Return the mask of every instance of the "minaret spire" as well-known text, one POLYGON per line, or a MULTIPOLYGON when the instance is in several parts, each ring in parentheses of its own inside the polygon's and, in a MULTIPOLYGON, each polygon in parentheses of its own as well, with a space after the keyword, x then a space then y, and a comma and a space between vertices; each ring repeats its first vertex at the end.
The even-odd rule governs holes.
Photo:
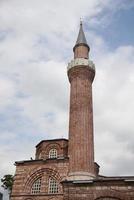
POLYGON ((89 57, 89 52, 90 48, 88 44, 87 43, 87 42, 83 29, 82 21, 80 19, 80 26, 78 35, 75 45, 73 49, 74 53, 74 59, 79 58, 83 58, 88 59, 89 57))
POLYGON ((73 50, 75 51, 75 48, 79 46, 86 46, 88 49, 89 52, 89 48, 90 49, 88 44, 87 43, 87 42, 84 31, 83 30, 83 26, 81 18, 80 20, 80 26, 78 35, 75 46, 74 46, 73 50))
POLYGON ((80 21, 80 26, 79 33, 77 38, 76 45, 79 44, 86 44, 87 46, 87 43, 85 35, 83 30, 82 21, 80 21))

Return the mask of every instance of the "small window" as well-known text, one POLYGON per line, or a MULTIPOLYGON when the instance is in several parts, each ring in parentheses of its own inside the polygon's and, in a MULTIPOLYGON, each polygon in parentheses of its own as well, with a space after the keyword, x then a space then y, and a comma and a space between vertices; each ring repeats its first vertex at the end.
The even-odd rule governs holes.
POLYGON ((52 178, 50 178, 49 181, 49 193, 58 193, 58 184, 56 180, 52 178))
POLYGON ((57 150, 55 149, 51 149, 49 152, 49 158, 57 158, 57 150))
POLYGON ((34 194, 40 193, 41 187, 41 178, 38 179, 33 183, 31 193, 34 194))
POLYGON ((41 159, 42 157, 42 153, 39 153, 38 158, 41 159))

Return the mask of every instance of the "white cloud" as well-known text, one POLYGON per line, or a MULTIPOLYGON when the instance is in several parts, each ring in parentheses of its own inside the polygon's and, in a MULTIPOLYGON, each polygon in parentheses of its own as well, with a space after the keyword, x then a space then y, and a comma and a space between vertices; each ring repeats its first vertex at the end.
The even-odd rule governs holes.
POLYGON ((95 122, 95 127, 96 149, 96 156, 101 163, 103 163, 104 169, 102 169, 102 172, 108 174, 108 170, 112 176, 112 173, 119 174, 123 173, 127 175, 127 173, 132 173, 132 170, 128 170, 128 168, 122 167, 122 163, 126 161, 124 160, 129 160, 130 163, 132 163, 133 157, 132 151, 133 143, 133 134, 134 130, 133 121, 133 114, 132 109, 134 106, 134 97, 133 90, 132 77, 134 73, 134 58, 133 60, 134 46, 122 46, 113 52, 109 52, 102 56, 97 62, 98 73, 95 81, 94 90, 94 104, 95 116, 94 114, 95 122), (128 150, 128 145, 130 147, 128 150))
POLYGON ((11 104, 14 98, 16 91, 15 85, 14 82, 6 78, 2 77, 2 79, 0 76, 0 110, 4 110, 3 109, 11 104))
POLYGON ((68 103, 67 90, 68 86, 67 85, 66 68, 65 63, 56 62, 53 61, 34 63, 27 65, 20 77, 20 86, 22 93, 30 95, 27 97, 19 100, 20 107, 21 105, 23 113, 23 115, 28 117, 37 125, 41 128, 42 132, 44 130, 47 134, 47 136, 49 132, 49 137, 51 137, 51 135, 54 135, 59 132, 59 134, 64 135, 65 133, 65 126, 67 130, 67 107, 68 103), (53 122, 53 126, 50 125, 52 124, 51 119, 53 122))

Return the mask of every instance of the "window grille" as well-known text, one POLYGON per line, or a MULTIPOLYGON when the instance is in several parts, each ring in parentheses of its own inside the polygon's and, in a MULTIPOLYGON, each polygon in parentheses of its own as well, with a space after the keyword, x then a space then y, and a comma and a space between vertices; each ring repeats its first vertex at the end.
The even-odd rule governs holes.
POLYGON ((56 180, 52 178, 50 178, 49 181, 49 193, 58 193, 58 184, 56 180))
POLYGON ((41 178, 38 179, 33 183, 31 193, 34 194, 40 193, 41 187, 41 178))
POLYGON ((51 149, 49 152, 49 158, 57 158, 57 150, 55 149, 51 149))

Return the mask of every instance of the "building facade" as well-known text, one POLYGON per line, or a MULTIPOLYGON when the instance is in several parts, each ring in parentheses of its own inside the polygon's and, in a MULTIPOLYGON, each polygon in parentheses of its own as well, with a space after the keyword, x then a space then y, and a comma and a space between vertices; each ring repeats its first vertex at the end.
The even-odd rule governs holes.
POLYGON ((80 24, 80 28, 77 40, 73 49, 74 53, 74 58, 68 65, 67 72, 70 84, 70 104, 69 127, 69 139, 63 139, 44 140, 37 144, 35 158, 34 160, 18 161, 16 163, 16 170, 12 192, 11 196, 11 200, 88 200, 134 200, 134 176, 124 177, 107 177, 99 175, 99 165, 94 160, 94 144, 93 121, 92 91, 92 85, 95 74, 95 65, 89 58, 90 47, 87 43, 81 22, 80 24))

